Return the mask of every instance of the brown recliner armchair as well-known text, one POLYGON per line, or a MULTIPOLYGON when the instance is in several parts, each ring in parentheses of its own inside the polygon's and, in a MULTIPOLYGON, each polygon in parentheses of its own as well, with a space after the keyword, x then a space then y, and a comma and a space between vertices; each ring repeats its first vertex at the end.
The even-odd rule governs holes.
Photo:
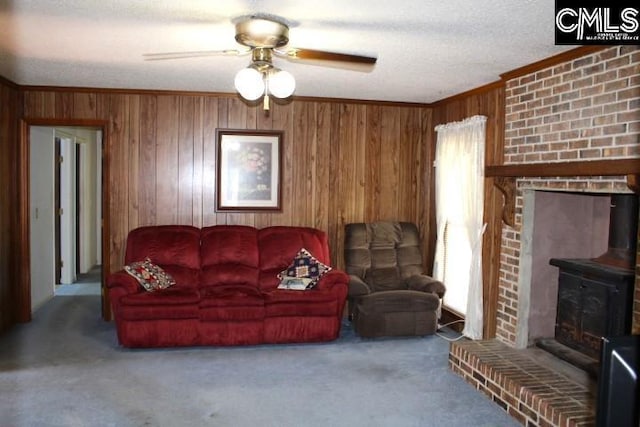
POLYGON ((364 223, 347 224, 345 231, 345 268, 350 277, 348 299, 349 315, 353 322, 356 333, 363 337, 426 335, 436 332, 440 301, 446 291, 443 283, 425 275, 422 260, 418 230, 414 224, 406 222, 377 222, 368 224, 364 223))

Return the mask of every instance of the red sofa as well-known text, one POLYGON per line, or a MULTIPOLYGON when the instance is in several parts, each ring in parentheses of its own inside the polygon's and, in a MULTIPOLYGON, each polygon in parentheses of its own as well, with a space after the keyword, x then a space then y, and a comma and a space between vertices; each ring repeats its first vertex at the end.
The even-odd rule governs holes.
POLYGON ((120 344, 127 347, 156 347, 214 345, 233 345, 329 341, 338 337, 348 289, 348 276, 343 272, 334 269, 323 275, 314 288, 302 291, 277 289, 279 282, 277 275, 287 267, 301 248, 307 249, 322 263, 330 265, 330 256, 326 233, 310 228, 277 226, 258 229, 247 226, 220 225, 200 229, 192 226, 165 225, 141 227, 131 231, 128 236, 125 257, 125 265, 148 258, 172 276, 177 284, 166 289, 148 293, 133 277, 123 270, 111 274, 106 280, 120 344))

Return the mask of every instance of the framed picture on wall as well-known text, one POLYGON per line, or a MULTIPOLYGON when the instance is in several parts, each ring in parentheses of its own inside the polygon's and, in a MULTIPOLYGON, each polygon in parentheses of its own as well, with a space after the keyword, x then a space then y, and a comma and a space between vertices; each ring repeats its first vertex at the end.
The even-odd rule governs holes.
POLYGON ((281 166, 283 135, 283 131, 216 129, 217 158, 216 211, 281 211, 281 182, 282 170, 281 166))

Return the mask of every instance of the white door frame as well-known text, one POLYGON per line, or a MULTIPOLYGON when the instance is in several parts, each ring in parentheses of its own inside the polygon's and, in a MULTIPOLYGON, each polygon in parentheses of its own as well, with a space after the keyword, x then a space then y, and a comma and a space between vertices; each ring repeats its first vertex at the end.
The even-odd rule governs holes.
POLYGON ((62 129, 52 126, 31 125, 29 129, 29 178, 30 210, 29 217, 30 277, 31 313, 54 296, 55 286, 55 215, 60 215, 60 234, 62 270, 61 283, 72 283, 76 280, 77 222, 76 183, 87 182, 82 188, 85 194, 81 203, 86 203, 88 209, 93 210, 82 217, 79 225, 85 228, 80 234, 80 238, 94 246, 88 253, 92 260, 84 260, 90 265, 87 269, 101 263, 102 233, 96 231, 94 227, 101 227, 102 217, 102 130, 93 128, 83 128, 85 140, 75 134, 76 128, 66 128, 62 129), (94 157, 85 160, 89 167, 82 168, 86 176, 79 177, 76 168, 76 151, 81 143, 86 146, 85 154, 94 157), (55 162, 60 162, 60 192, 61 212, 55 212, 54 203, 55 162), (56 138, 61 140, 60 159, 56 159, 54 147, 56 138))

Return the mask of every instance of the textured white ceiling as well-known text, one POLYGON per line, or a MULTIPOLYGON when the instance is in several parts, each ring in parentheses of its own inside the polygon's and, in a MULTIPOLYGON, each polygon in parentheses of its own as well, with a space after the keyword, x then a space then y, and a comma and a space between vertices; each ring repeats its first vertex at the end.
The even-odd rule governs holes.
POLYGON ((554 45, 554 0, 395 0, 227 0, 223 1, 201 0, 0 0, 0 75, 21 85, 30 85, 233 92, 234 73, 249 64, 250 58, 221 56, 163 61, 143 61, 143 53, 175 51, 218 50, 238 47, 234 39, 234 18, 255 13, 271 14, 284 18, 290 25, 290 46, 378 56, 378 63, 368 72, 291 62, 277 57, 274 65, 293 73, 297 83, 295 95, 306 96, 429 103, 498 80, 500 74, 572 48, 554 45))

